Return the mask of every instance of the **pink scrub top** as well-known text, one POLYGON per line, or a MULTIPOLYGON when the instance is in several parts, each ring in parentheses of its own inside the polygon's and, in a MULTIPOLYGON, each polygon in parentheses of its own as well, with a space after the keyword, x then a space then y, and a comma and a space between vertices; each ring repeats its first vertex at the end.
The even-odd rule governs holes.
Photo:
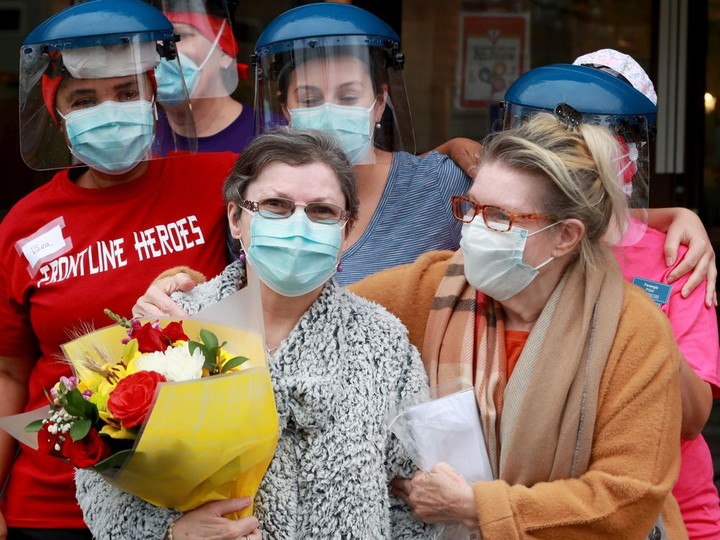
MULTIPOLYGON (((682 298, 681 291, 689 276, 684 276, 671 285, 667 285, 667 277, 685 254, 686 248, 682 246, 676 264, 667 268, 664 258, 664 246, 666 235, 650 227, 642 233, 643 225, 633 220, 628 234, 642 237, 635 244, 615 247, 614 252, 625 279, 643 288, 659 306, 669 319, 679 348, 687 362, 700 377, 711 385, 714 398, 720 397, 720 362, 717 318, 714 308, 709 309, 704 305, 705 285, 698 286, 687 298, 682 298)), ((681 468, 679 478, 672 492, 678 502, 690 539, 720 539, 720 504, 717 491, 713 482, 713 465, 711 455, 705 439, 700 435, 694 439, 681 441, 681 468)))

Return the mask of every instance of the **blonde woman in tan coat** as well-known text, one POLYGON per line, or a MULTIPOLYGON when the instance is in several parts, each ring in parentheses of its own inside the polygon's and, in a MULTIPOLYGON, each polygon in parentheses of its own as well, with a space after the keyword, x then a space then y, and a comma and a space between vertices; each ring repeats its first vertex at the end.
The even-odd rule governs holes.
POLYGON ((568 126, 544 113, 516 130, 500 133, 487 141, 480 171, 467 197, 454 197, 453 213, 464 225, 460 251, 429 253, 414 263, 374 275, 354 285, 354 292, 383 304, 409 327, 411 340, 418 345, 432 386, 459 378, 473 384, 495 480, 469 483, 445 463, 396 482, 396 489, 412 506, 416 516, 427 522, 462 522, 486 538, 687 538, 677 505, 670 492, 678 473, 681 412, 678 378, 679 356, 668 321, 642 291, 625 283, 609 248, 601 240, 609 230, 621 230, 624 200, 615 177, 616 143, 608 131, 590 125, 568 126))

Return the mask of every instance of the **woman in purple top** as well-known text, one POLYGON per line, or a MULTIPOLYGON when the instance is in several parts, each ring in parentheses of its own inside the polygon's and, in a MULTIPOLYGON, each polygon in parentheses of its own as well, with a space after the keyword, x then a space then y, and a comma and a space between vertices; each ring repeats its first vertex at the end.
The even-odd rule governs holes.
MULTIPOLYGON (((182 73, 177 69, 178 63, 162 62, 155 71, 158 87, 157 101, 163 107, 159 112, 158 131, 166 135, 174 133, 175 147, 196 150, 188 141, 197 139, 197 152, 231 151, 239 154, 253 137, 253 112, 251 106, 236 101, 231 95, 237 87, 239 78, 247 79, 248 65, 236 63, 238 47, 232 31, 230 6, 235 5, 229 0, 209 0, 205 2, 193 2, 189 0, 160 0, 159 6, 170 21, 181 38, 177 46, 182 73), (191 99, 192 111, 195 133, 185 133, 178 127, 176 105, 178 96, 183 94, 183 79, 191 99)), ((169 149, 163 143, 153 149, 164 156, 169 149)))

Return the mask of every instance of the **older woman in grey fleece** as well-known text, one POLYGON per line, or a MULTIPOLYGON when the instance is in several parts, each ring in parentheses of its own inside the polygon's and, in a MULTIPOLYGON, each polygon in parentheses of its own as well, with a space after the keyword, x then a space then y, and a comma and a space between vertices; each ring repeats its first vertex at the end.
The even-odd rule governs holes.
POLYGON ((269 363, 280 421, 280 437, 275 456, 255 498, 255 520, 234 522, 221 516, 231 508, 214 502, 182 515, 174 510, 155 507, 105 482, 98 474, 88 470, 77 470, 77 497, 91 532, 100 539, 229 538, 302 539, 332 538, 361 539, 430 537, 430 527, 415 520, 407 506, 389 493, 388 482, 396 476, 408 477, 414 469, 405 451, 387 428, 387 415, 398 402, 417 398, 427 387, 427 379, 416 349, 409 342, 402 323, 383 309, 337 286, 332 278, 358 209, 356 178, 349 162, 330 137, 319 132, 283 130, 258 137, 242 154, 224 187, 231 233, 242 245, 246 256, 228 266, 222 274, 186 293, 176 293, 172 296, 189 315, 233 293, 245 284, 246 271, 255 272, 260 280, 269 363))

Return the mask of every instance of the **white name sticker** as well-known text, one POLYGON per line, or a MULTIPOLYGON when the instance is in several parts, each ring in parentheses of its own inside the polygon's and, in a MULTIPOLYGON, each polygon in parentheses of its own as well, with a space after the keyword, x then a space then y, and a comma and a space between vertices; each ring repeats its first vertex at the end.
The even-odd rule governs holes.
POLYGON ((46 262, 66 253, 72 249, 72 240, 68 237, 64 237, 62 230, 65 226, 63 217, 59 217, 45 225, 32 234, 16 242, 15 247, 18 254, 25 257, 28 262, 28 271, 31 277, 34 277, 41 265, 46 262))

